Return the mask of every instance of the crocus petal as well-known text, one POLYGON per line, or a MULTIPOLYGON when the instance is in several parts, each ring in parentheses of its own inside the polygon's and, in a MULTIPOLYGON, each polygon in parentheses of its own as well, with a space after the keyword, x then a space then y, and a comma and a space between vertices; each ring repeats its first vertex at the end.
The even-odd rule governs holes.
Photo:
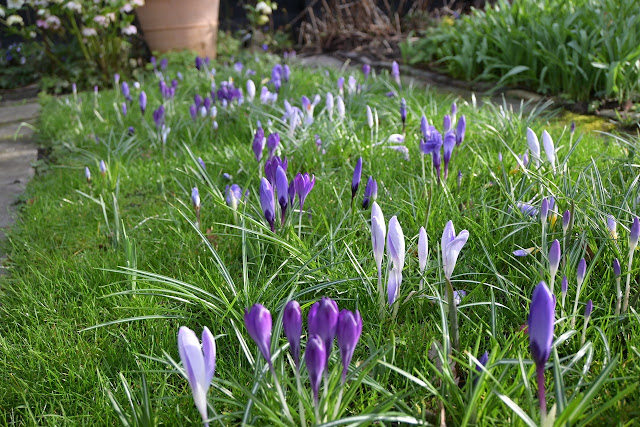
POLYGON ((532 297, 530 308, 530 313, 528 323, 528 330, 530 342, 530 348, 532 356, 538 366, 543 366, 549 358, 553 336, 555 315, 554 314, 555 305, 554 298, 544 282, 540 282, 534 290, 532 297))

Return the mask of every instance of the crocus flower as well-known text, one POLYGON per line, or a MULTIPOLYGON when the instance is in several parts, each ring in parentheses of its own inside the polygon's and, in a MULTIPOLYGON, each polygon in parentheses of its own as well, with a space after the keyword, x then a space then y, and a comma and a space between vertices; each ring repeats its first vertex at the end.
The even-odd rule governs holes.
POLYGON ((165 116, 165 107, 161 104, 153 113, 153 119, 155 124, 157 128, 161 128, 164 124, 165 116))
POLYGON ((199 192, 197 187, 193 187, 191 195, 192 204, 196 210, 200 209, 200 197, 199 192))
POLYGON ((540 158, 540 147, 537 136, 533 130, 527 127, 527 140, 528 146, 531 151, 533 157, 536 161, 537 164, 539 164, 540 158))
POLYGON ((86 180, 90 185, 91 181, 91 173, 89 168, 87 167, 85 167, 85 176, 86 180))
POLYGON ((566 210, 563 215, 562 220, 562 224, 563 234, 566 234, 568 228, 570 223, 571 218, 571 214, 569 210, 566 210))
POLYGON ((291 73, 289 65, 285 64, 284 63, 283 70, 283 75, 282 73, 285 82, 288 82, 290 78, 291 73))
POLYGON ((203 170, 206 169, 206 166, 202 158, 200 157, 198 157, 197 160, 198 164, 200 165, 203 170))
POLYGON ((452 122, 451 120, 451 116, 447 114, 443 118, 443 131, 445 134, 450 131, 451 131, 452 122))
POLYGON ((342 76, 338 78, 337 83, 337 88, 339 93, 343 94, 344 92, 344 86, 345 78, 342 76))
POLYGON ((202 58, 198 56, 196 56, 195 61, 195 66, 197 70, 200 70, 202 68, 203 62, 202 58))
POLYGON ((352 192, 352 202, 357 192, 361 180, 362 168, 362 161, 363 163, 362 157, 359 157, 359 158, 354 169, 352 180, 352 184, 351 188, 352 192))
POLYGON ((542 136, 543 144, 548 161, 551 163, 552 170, 555 174, 555 160, 556 162, 555 147, 553 141, 549 133, 544 129, 542 136))
POLYGON ((130 126, 127 131, 128 135, 133 136, 135 132, 135 128, 132 126, 130 126))
POLYGON ((207 419, 207 402, 206 397, 212 381, 215 372, 216 362, 216 347, 214 338, 209 329, 205 325, 202 335, 202 347, 194 331, 185 326, 179 328, 178 339, 178 347, 180 358, 184 367, 192 392, 195 404, 206 426, 208 426, 207 419))
POLYGON ((255 84, 252 80, 248 79, 246 83, 247 97, 248 102, 252 102, 255 97, 256 92, 256 88, 255 84))
POLYGON ((274 222, 275 218, 275 205, 273 188, 267 179, 263 177, 261 180, 260 191, 260 195, 261 205, 265 218, 269 224, 273 233, 275 230, 274 222))
POLYGON ((310 309, 308 315, 308 325, 309 335, 318 335, 322 340, 324 345, 327 361, 331 353, 333 341, 335 337, 339 314, 338 306, 335 301, 327 297, 323 297, 320 301, 313 304, 310 309))
POLYGON ((458 190, 460 189, 462 182, 462 173, 459 169, 457 177, 457 184, 458 190))
POLYGON ((544 383, 544 366, 550 355, 553 338, 555 314, 555 301, 552 294, 544 282, 540 282, 534 290, 530 306, 530 313, 528 321, 528 329, 531 355, 536 365, 539 392, 540 407, 543 414, 546 414, 546 401, 544 383))
POLYGON ((197 107, 195 104, 191 104, 189 107, 189 112, 192 119, 194 122, 197 118, 197 107))
POLYGON ((147 102, 147 96, 145 92, 143 91, 142 91, 139 96, 139 104, 141 112, 144 116, 146 110, 147 102))
POLYGON ((356 346, 362 331, 362 319, 358 310, 354 313, 344 308, 339 314, 336 331, 338 344, 341 356, 343 367, 342 378, 342 382, 345 382, 347 372, 356 346))
POLYGON ((288 195, 288 201, 289 205, 293 207, 293 204, 295 200, 296 192, 295 178, 289 182, 288 195))
POLYGON ((428 253, 428 237, 425 228, 421 227, 419 231, 418 244, 418 249, 419 269, 421 274, 423 273, 427 263, 428 253))
POLYGON ((266 142, 267 146, 269 150, 269 157, 273 156, 274 153, 280 142, 280 138, 279 133, 275 132, 268 135, 266 142))
POLYGON ((264 134, 264 130, 260 127, 258 127, 254 136, 252 147, 257 161, 259 162, 261 160, 266 140, 264 134))
POLYGON ((119 84, 120 79, 120 75, 117 73, 114 74, 114 78, 115 86, 117 87, 119 84))
POLYGON ((392 66, 392 71, 391 73, 399 87, 401 86, 400 73, 399 66, 397 62, 395 61, 393 61, 392 66))
POLYGON ((448 170, 449 164, 453 150, 455 146, 456 141, 455 139, 455 135, 453 131, 449 131, 445 134, 443 148, 444 146, 444 153, 443 157, 444 163, 444 179, 446 180, 448 176, 448 170))
POLYGON ((608 215, 607 218, 607 227, 611 236, 613 239, 617 239, 617 224, 614 217, 612 215, 608 215))
POLYGON ((315 405, 318 405, 318 393, 323 371, 325 370, 327 362, 327 353, 322 339, 317 335, 312 335, 307 343, 305 354, 305 360, 310 379, 311 386, 314 398, 315 405))
POLYGON ((288 183, 286 173, 282 167, 278 165, 277 167, 275 179, 278 198, 278 202, 281 208, 281 221, 284 225, 286 211, 288 202, 288 183))
POLYGON ((235 183, 230 186, 227 185, 225 189, 226 197, 226 202, 228 206, 235 210, 237 209, 238 203, 243 197, 241 187, 235 183))
POLYGON ((524 202, 517 202, 517 208, 520 209, 523 214, 528 215, 533 217, 538 215, 539 210, 536 207, 524 202))
POLYGON ((456 145, 458 146, 464 141, 466 130, 466 119, 464 115, 462 115, 457 123, 456 132, 455 131, 456 137, 456 145))
POLYGON ((462 248, 467 242, 469 235, 468 230, 462 230, 456 237, 454 225, 453 225, 452 221, 448 221, 444 229, 441 241, 442 256, 444 267, 444 273, 446 278, 450 280, 457 261, 457 259, 462 248))
POLYGON ((371 200, 376 200, 377 196, 377 183, 375 179, 371 176, 370 176, 365 187, 364 193, 363 204, 362 202, 363 209, 367 209, 371 200))
POLYGON ((425 115, 422 115, 421 120, 420 127, 423 137, 424 141, 428 141, 430 138, 429 139, 430 134, 430 131, 427 119, 425 115))
POLYGON ((333 115, 334 103, 334 98, 332 93, 328 92, 326 95, 326 107, 325 107, 328 112, 330 120, 332 120, 333 115))
POLYGON ((106 173, 107 168, 106 167, 106 163, 103 161, 105 160, 101 160, 99 164, 99 169, 101 174, 104 176, 106 173))
POLYGON ((282 167, 282 168, 286 173, 288 165, 288 161, 286 157, 282 159, 278 156, 273 156, 265 162, 264 170, 265 176, 274 187, 276 184, 276 173, 278 166, 282 167))
POLYGON ((568 289, 568 280, 566 275, 562 277, 561 286, 561 305, 563 311, 565 309, 564 308, 566 296, 568 289))
POLYGON ((349 95, 350 94, 354 94, 357 90, 357 82, 354 76, 352 75, 350 75, 348 79, 348 84, 347 86, 349 95))
POLYGON ((549 203, 547 198, 546 197, 542 200, 541 204, 540 213, 540 217, 542 222, 545 223, 549 212, 549 203))
POLYGON ((297 369, 299 369, 300 345, 300 339, 302 331, 302 319, 301 308, 298 302, 294 300, 290 300, 285 307, 283 315, 283 327, 285 335, 286 336, 290 346, 290 350, 297 369))
POLYGON ((371 69, 371 66, 368 64, 363 64, 362 69, 362 71, 364 75, 365 80, 365 82, 368 77, 370 73, 371 69))
POLYGON ((260 304, 254 304, 250 310, 245 309, 244 319, 245 325, 250 336, 257 345, 260 351, 270 367, 272 366, 271 357, 271 341, 272 319, 270 311, 260 304))
MULTIPOLYGON (((551 247, 549 251, 549 268, 552 285, 559 266, 561 255, 561 253, 559 241, 557 239, 552 242, 551 247)), ((553 284, 551 288, 553 290, 553 284)))
POLYGON ((406 102, 404 98, 402 98, 400 102, 400 112, 402 124, 403 131, 404 133, 406 121, 407 115, 406 102))
POLYGON ((339 119, 343 120, 345 117, 345 105, 343 100, 341 96, 338 96, 337 99, 336 103, 337 107, 337 112, 339 119))
POLYGON ((405 243, 403 231, 396 216, 393 216, 389 222, 387 236, 387 254, 393 266, 393 268, 390 275, 394 275, 394 280, 389 280, 388 293, 388 297, 389 305, 393 305, 399 293, 399 288, 402 281, 402 270, 404 266, 405 256, 405 243))
POLYGON ((295 186, 296 192, 298 196, 300 204, 300 209, 302 212, 306 198, 315 185, 315 175, 310 178, 308 173, 303 174, 299 173, 295 178, 295 186))
POLYGON ((384 216, 378 204, 374 201, 372 204, 371 219, 371 227, 373 254, 378 268, 378 272, 380 276, 384 253, 386 230, 384 216))
POLYGON ((122 82, 121 87, 121 91, 124 97, 129 101, 131 101, 130 89, 128 83, 126 82, 122 82))
POLYGON ((513 252, 514 257, 515 256, 522 257, 527 256, 535 251, 535 247, 530 247, 532 248, 520 249, 519 249, 513 252))
POLYGON ((632 252, 636 249, 640 235, 640 221, 637 216, 633 220, 632 224, 630 229, 629 242, 630 251, 632 252))
POLYGON ((579 288, 582 284, 584 280, 586 272, 586 262, 584 258, 582 258, 579 262, 577 270, 577 280, 578 286, 579 288))
POLYGON ((123 102, 121 106, 122 111, 122 115, 125 116, 127 115, 127 106, 126 102, 123 102))
MULTIPOLYGON (((478 359, 478 364, 476 364, 476 370, 478 374, 482 373, 483 368, 487 363, 489 358, 489 354, 488 351, 485 351, 482 356, 478 359)), ((477 376, 474 380, 474 386, 479 378, 477 376)))
POLYGON ((575 121, 572 121, 570 127, 570 133, 573 135, 575 131, 576 127, 575 121))
POLYGON ((372 128, 373 130, 374 122, 373 116, 371 108, 367 105, 366 107, 367 123, 371 130, 372 128))

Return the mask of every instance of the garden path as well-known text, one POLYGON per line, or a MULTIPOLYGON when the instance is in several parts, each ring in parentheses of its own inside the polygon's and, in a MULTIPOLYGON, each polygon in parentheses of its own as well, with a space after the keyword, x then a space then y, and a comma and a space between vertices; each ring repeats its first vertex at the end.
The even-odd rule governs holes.
MULTIPOLYGON (((28 99, 28 100, 0 103, 0 239, 4 238, 3 230, 14 222, 13 212, 17 198, 25 189, 27 183, 34 173, 32 164, 37 158, 37 148, 32 139, 34 133, 33 126, 40 110, 40 106, 36 99, 28 99)), ((0 248, 0 275, 4 272, 2 265, 3 254, 0 248)))

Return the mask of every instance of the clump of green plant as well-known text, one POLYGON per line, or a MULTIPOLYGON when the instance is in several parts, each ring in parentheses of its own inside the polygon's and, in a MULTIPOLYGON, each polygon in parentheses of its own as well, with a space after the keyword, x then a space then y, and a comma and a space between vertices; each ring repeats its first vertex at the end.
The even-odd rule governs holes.
POLYGON ((34 43, 28 42, 26 43, 14 43, 10 45, 5 49, 0 49, 0 89, 11 89, 27 85, 36 81, 39 75, 38 69, 38 65, 42 60, 42 54, 34 43))
POLYGON ((405 59, 411 64, 430 62, 456 77, 471 80, 496 81, 498 85, 522 85, 542 93, 555 94, 574 100, 586 101, 594 97, 612 99, 620 103, 629 100, 638 100, 640 95, 640 10, 636 0, 516 0, 512 2, 501 0, 483 10, 473 9, 471 14, 458 19, 442 21, 439 26, 427 29, 417 41, 412 40, 402 45, 402 52, 405 59))

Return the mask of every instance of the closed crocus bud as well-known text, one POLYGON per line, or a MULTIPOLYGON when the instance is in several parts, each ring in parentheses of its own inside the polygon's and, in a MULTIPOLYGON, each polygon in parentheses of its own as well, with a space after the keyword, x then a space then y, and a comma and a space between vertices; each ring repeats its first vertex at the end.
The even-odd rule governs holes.
POLYGON ((428 253, 428 237, 425 228, 421 227, 419 231, 418 242, 418 253, 419 265, 420 273, 423 273, 427 263, 428 253))
POLYGON ((261 205, 265 218, 269 224, 273 233, 275 230, 274 222, 275 220, 275 205, 273 188, 267 179, 263 177, 261 180, 260 191, 260 197, 261 205))
POLYGON ((614 217, 612 215, 608 215, 607 218, 607 227, 611 236, 613 239, 617 239, 617 224, 614 217))
POLYGON ((363 64, 362 69, 362 71, 364 75, 365 80, 367 79, 369 75, 371 70, 371 66, 368 64, 363 64))
POLYGON ((395 61, 393 61, 392 66, 392 71, 391 73, 395 80, 399 87, 400 85, 401 87, 400 73, 399 66, 397 62, 395 61))
POLYGON ((486 366, 487 363, 489 358, 489 354, 488 351, 485 351, 483 355, 478 359, 479 364, 477 365, 476 366, 476 371, 478 372, 482 372, 482 367, 486 366))
POLYGON ((85 177, 87 182, 90 183, 91 181, 91 173, 89 168, 87 167, 85 167, 85 177))
POLYGON ((299 369, 300 345, 300 339, 302 331, 302 319, 301 308, 298 302, 294 300, 288 302, 284 309, 283 318, 283 327, 285 335, 286 336, 290 346, 290 350, 297 369, 299 369))
POLYGON ((206 397, 212 381, 215 372, 216 360, 216 351, 215 340, 209 329, 205 325, 202 336, 202 347, 194 331, 184 326, 179 328, 178 339, 178 346, 179 354, 191 388, 195 404, 205 424, 208 417, 207 412, 207 401, 206 397))
POLYGON ((549 253, 549 265, 550 273, 551 277, 555 277, 559 266, 561 255, 560 245, 557 239, 552 242, 551 247, 549 253))
POLYGON ((383 214, 379 206, 376 202, 373 202, 371 216, 371 227, 373 254, 379 271, 380 273, 384 254, 386 230, 386 225, 383 214))
POLYGON ((352 201, 357 191, 361 180, 362 168, 362 161, 363 163, 362 157, 359 157, 359 158, 354 169, 354 174, 353 172, 351 191, 352 189, 352 201))
POLYGON ((124 102, 121 104, 122 114, 124 116, 128 115, 127 114, 127 106, 126 102, 124 102))
POLYGON ((325 369, 327 361, 327 353, 323 341, 319 335, 312 335, 308 340, 305 353, 305 360, 309 376, 314 399, 314 404, 318 405, 318 393, 322 375, 325 369))
POLYGON ((106 164, 103 159, 102 161, 101 159, 99 166, 100 173, 104 176, 105 175, 107 170, 106 164))
POLYGON ((455 134, 456 134, 456 144, 457 146, 461 144, 464 140, 466 131, 466 120, 465 115, 462 115, 459 121, 458 121, 455 134))
POLYGON ((289 65, 285 64, 283 67, 283 77, 285 82, 288 82, 290 78, 291 73, 289 65))
POLYGON ((195 104, 191 104, 189 107, 189 113, 193 121, 195 121, 197 118, 197 108, 195 104))
POLYGON ((462 173, 459 169, 457 177, 457 186, 459 190, 461 188, 462 180, 462 173))
POLYGON ((256 159, 258 162, 261 160, 266 140, 265 141, 264 131, 261 127, 257 127, 252 146, 256 159))
POLYGON ((575 121, 572 121, 570 127, 570 133, 573 135, 575 131, 576 127, 575 121))
POLYGON ((400 102, 400 109, 401 119, 404 129, 404 127, 406 120, 407 115, 406 102, 404 98, 402 98, 400 102))
POLYGON ((445 135, 443 147, 444 147, 443 153, 444 167, 444 179, 446 180, 448 176, 448 170, 449 164, 453 150, 455 146, 455 135, 452 131, 448 131, 445 135))
POLYGON ((326 108, 329 113, 331 119, 333 111, 334 107, 334 97, 332 93, 330 92, 329 91, 326 95, 326 108))
POLYGON ((586 272, 586 262, 584 258, 582 258, 579 262, 577 270, 577 279, 578 287, 580 287, 584 280, 586 272))
POLYGON ((327 361, 332 349, 333 341, 335 337, 339 313, 338 307, 335 301, 327 297, 323 297, 320 301, 313 304, 309 310, 308 319, 308 327, 309 335, 317 335, 322 339, 326 353, 327 361))
POLYGON ((200 209, 200 197, 199 192, 197 187, 193 187, 191 195, 192 204, 196 210, 200 209))
POLYGON ((288 195, 288 201, 289 205, 293 207, 293 204, 295 200, 296 192, 296 187, 295 178, 289 182, 288 195))
POLYGON ((589 300, 588 300, 585 307, 585 311, 584 316, 587 321, 589 319, 593 309, 593 303, 591 299, 589 300))
POLYGON ((561 284, 561 293, 565 296, 568 290, 568 281, 566 276, 563 276, 561 284))
POLYGON ((144 116, 146 110, 147 102, 147 96, 145 92, 143 91, 142 91, 139 96, 139 104, 141 112, 144 116))
POLYGON ((356 310, 355 314, 348 310, 344 309, 339 314, 336 332, 337 336, 338 345, 340 352, 343 366, 342 381, 344 384, 348 370, 348 368, 350 363, 356 346, 360 337, 362 330, 362 319, 360 313, 356 310))
POLYGON ((444 229, 441 241, 442 254, 445 277, 450 280, 457 261, 457 259, 462 248, 467 242, 469 235, 468 230, 462 230, 456 237, 454 225, 453 225, 452 221, 448 221, 444 229))
POLYGON ((640 222, 637 216, 633 220, 630 230, 629 241, 630 249, 631 251, 635 250, 638 244, 638 240, 640 236, 640 222))
POLYGON ((248 79, 246 84, 247 98, 248 102, 252 102, 255 97, 256 92, 256 88, 255 84, 252 80, 248 79))
POLYGON ((271 341, 272 319, 270 311, 260 304, 254 304, 249 310, 245 309, 244 320, 246 328, 250 336, 257 345, 260 351, 267 362, 271 367, 271 341))
POLYGON ((447 115, 444 116, 443 121, 443 132, 446 133, 450 131, 451 129, 451 116, 447 114, 447 115))
POLYGON ((345 115, 345 105, 343 100, 341 96, 338 96, 336 101, 338 117, 341 119, 344 119, 345 115))
POLYGON ((540 157, 540 147, 537 135, 535 133, 531 128, 527 128, 527 143, 530 150, 534 159, 539 163, 540 157))
POLYGON ((620 277, 621 273, 621 268, 619 260, 616 257, 613 262, 613 268, 614 274, 616 278, 620 277))
POLYGON ((549 203, 547 198, 545 196, 542 201, 540 211, 540 217, 542 222, 546 222, 547 216, 548 218, 549 208, 549 203))
POLYGON ((337 83, 337 87, 339 92, 342 93, 343 91, 344 86, 345 78, 341 76, 338 80, 337 83))
POLYGON ((374 125, 374 121, 372 112, 371 108, 367 105, 366 108, 367 122, 370 129, 372 129, 374 125))
POLYGON ((555 147, 552 139, 549 133, 545 130, 542 135, 544 149, 548 160, 551 164, 552 170, 555 174, 555 161, 556 163, 555 147))
POLYGON ((396 215, 390 218, 387 235, 387 254, 394 267, 400 271, 404 268, 405 252, 405 241, 403 232, 396 215))
POLYGON ((130 100, 131 99, 130 90, 129 86, 127 82, 123 82, 121 85, 121 91, 124 97, 128 100, 130 100))
POLYGON ((287 178, 286 173, 282 167, 278 165, 276 172, 275 180, 276 182, 276 187, 278 198, 278 202, 281 208, 281 220, 284 225, 285 215, 288 203, 288 182, 287 178))
POLYGON ((562 218, 562 224, 563 234, 566 233, 567 230, 569 226, 571 218, 571 214, 569 210, 566 210, 563 215, 562 218))
POLYGON ((530 342, 530 350, 534 361, 539 368, 543 368, 550 355, 553 338, 555 314, 554 315, 555 303, 553 296, 544 282, 540 282, 534 290, 532 297, 528 322, 528 330, 530 342))
POLYGON ((375 179, 371 176, 370 176, 365 187, 364 196, 362 205, 363 209, 367 209, 369 205, 371 200, 375 200, 377 197, 377 183, 375 179))
POLYGON ((452 122, 455 123, 457 114, 457 106, 456 102, 453 102, 451 106, 451 114, 452 122))

